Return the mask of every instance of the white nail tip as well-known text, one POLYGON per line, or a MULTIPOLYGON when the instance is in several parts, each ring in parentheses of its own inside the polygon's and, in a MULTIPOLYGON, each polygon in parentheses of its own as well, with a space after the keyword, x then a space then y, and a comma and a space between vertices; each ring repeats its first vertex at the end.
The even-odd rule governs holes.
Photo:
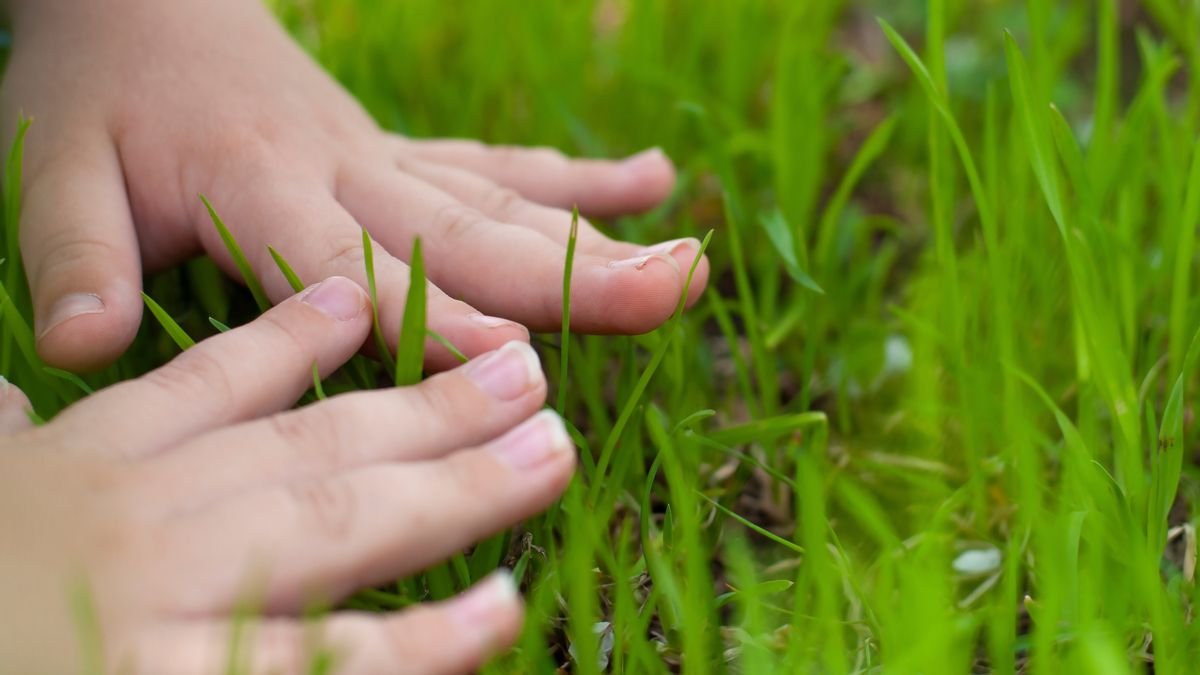
POLYGON ((500 568, 490 576, 486 583, 490 586, 489 591, 497 602, 508 603, 516 600, 519 594, 515 581, 510 571, 505 568, 500 568))
POLYGON ((551 438, 550 447, 555 453, 565 452, 573 448, 574 444, 561 417, 556 412, 549 410, 543 410, 535 415, 535 419, 542 425, 551 438))
POLYGON ((527 371, 528 382, 535 382, 543 377, 542 373, 541 362, 536 352, 529 344, 519 340, 515 340, 507 343, 501 347, 498 351, 503 352, 514 352, 520 355, 526 367, 527 371))

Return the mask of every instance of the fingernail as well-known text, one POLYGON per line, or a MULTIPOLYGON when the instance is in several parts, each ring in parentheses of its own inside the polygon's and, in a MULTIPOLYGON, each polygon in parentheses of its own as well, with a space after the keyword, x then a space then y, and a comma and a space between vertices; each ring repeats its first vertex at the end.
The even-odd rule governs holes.
POLYGON ((358 285, 349 279, 342 277, 331 277, 309 288, 301 297, 301 301, 315 308, 338 321, 348 321, 358 316, 364 308, 364 295, 358 285))
POLYGON ((642 248, 637 252, 641 255, 673 255, 676 251, 685 246, 692 247, 698 250, 702 243, 698 239, 690 238, 682 238, 666 241, 642 248))
POLYGON ((3 398, 7 393, 10 386, 11 386, 8 380, 2 375, 0 375, 0 398, 3 398))
POLYGON ((61 297, 52 307, 45 319, 38 322, 37 334, 39 339, 43 337, 59 325, 72 318, 87 314, 97 314, 105 311, 105 306, 102 300, 98 295, 90 293, 73 293, 61 297))
POLYGON ((662 163, 665 159, 665 155, 660 147, 654 147, 642 151, 623 160, 622 165, 625 170, 632 172, 639 172, 649 167, 653 167, 662 163))
POLYGON ((503 400, 513 400, 527 392, 543 378, 540 362, 536 353, 530 345, 520 341, 510 341, 499 349, 470 361, 463 367, 465 375, 484 391, 495 398, 503 400))
POLYGON ((526 469, 534 467, 542 463, 550 457, 567 451, 574 446, 561 419, 554 411, 543 410, 505 435, 491 444, 490 448, 514 469, 526 469))
POLYGON ((660 260, 665 262, 678 270, 678 264, 673 258, 668 255, 658 254, 647 254, 622 260, 610 261, 607 266, 611 269, 626 269, 631 268, 639 270, 644 269, 651 261, 660 260))
POLYGON ((509 320, 498 317, 490 316, 477 312, 469 315, 468 319, 477 324, 487 328, 494 328, 513 325, 516 323, 509 320))
POLYGON ((468 631, 463 634, 481 638, 486 644, 496 638, 496 621, 509 607, 518 601, 519 594, 510 572, 504 568, 495 572, 464 593, 452 602, 452 617, 468 631))

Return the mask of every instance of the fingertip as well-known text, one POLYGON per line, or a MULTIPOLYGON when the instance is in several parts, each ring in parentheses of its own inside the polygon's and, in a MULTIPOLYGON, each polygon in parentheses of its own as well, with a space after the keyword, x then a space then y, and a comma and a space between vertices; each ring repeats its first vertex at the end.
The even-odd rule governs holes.
POLYGON ((670 195, 676 182, 676 173, 674 165, 660 148, 654 147, 638 153, 627 158, 620 163, 622 174, 622 187, 627 199, 625 206, 627 211, 635 212, 648 210, 658 205, 670 195))
POLYGON ((102 292, 76 291, 66 293, 53 300, 45 310, 37 312, 35 325, 38 353, 49 365, 74 372, 91 372, 107 366, 116 360, 133 341, 141 321, 143 306, 136 288, 123 281, 117 281, 102 292))
POLYGON ((20 389, 0 375, 0 433, 15 433, 31 426, 29 414, 32 408, 30 401, 20 389))
POLYGON ((637 253, 641 255, 654 254, 668 255, 676 262, 681 274, 681 281, 686 284, 690 273, 691 279, 685 306, 691 307, 702 294, 706 286, 710 269, 707 257, 703 255, 697 262, 696 257, 702 246, 702 242, 694 237, 688 237, 663 242, 642 248, 637 253))
POLYGON ((518 637, 523 622, 524 608, 516 583, 509 570, 501 568, 447 604, 447 609, 453 622, 462 628, 463 636, 473 641, 478 663, 512 646, 518 637))
POLYGON ((601 268, 579 275, 580 281, 572 295, 572 328, 584 332, 604 334, 641 334, 656 329, 669 318, 677 306, 682 287, 678 262, 672 256, 661 254, 650 254, 612 262, 601 268))

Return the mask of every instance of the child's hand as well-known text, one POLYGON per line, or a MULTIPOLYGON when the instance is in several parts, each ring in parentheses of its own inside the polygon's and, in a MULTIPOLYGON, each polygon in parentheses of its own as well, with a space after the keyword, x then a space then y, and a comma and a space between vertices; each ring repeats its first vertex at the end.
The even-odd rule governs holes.
POLYGON ((494 579, 456 599, 390 615, 335 613, 316 630, 294 617, 315 604, 333 602, 358 588, 418 571, 543 508, 559 495, 571 477, 575 455, 557 417, 537 411, 547 391, 533 351, 517 342, 415 387, 350 394, 281 414, 311 383, 311 365, 329 372, 359 348, 370 324, 367 298, 351 280, 333 277, 246 326, 203 342, 149 376, 117 385, 72 407, 46 427, 30 428, 20 412, 27 403, 15 387, 0 382, 0 526, 4 539, 0 567, 0 673, 80 673, 81 643, 100 637, 108 673, 194 674, 224 672, 233 616, 247 597, 273 616, 246 632, 253 673, 309 673, 305 657, 322 644, 342 655, 337 673, 459 673, 474 669, 489 655, 513 642, 521 621, 521 603, 504 579, 494 579), (100 635, 80 635, 80 602, 89 597, 96 609, 100 635))
MULTIPOLYGON (((11 0, 15 45, 3 88, 3 130, 11 134, 18 110, 37 118, 28 138, 21 242, 35 303, 40 350, 49 363, 86 369, 112 361, 128 345, 139 323, 141 269, 158 270, 204 250, 232 274, 235 270, 197 196, 207 194, 227 222, 275 301, 291 293, 267 252, 274 246, 306 282, 338 273, 365 284, 359 228, 365 225, 383 250, 376 256, 382 322, 394 338, 399 326, 408 273, 404 262, 415 236, 423 238, 430 281, 429 324, 470 356, 526 336, 522 327, 491 314, 544 331, 561 323, 561 277, 572 203, 591 214, 610 215, 647 209, 666 197, 674 181, 673 165, 660 153, 651 151, 622 162, 569 160, 547 149, 487 148, 468 141, 412 141, 382 132, 349 95, 300 51, 257 0, 56 0, 11 0)), ((699 243, 689 239, 648 248, 610 240, 582 223, 574 274, 572 328, 587 332, 643 332, 665 321, 675 306, 699 243)), ((431 344, 431 366, 447 367, 450 355, 431 344)), ((707 266, 702 264, 691 287, 693 300, 706 284, 707 266)))

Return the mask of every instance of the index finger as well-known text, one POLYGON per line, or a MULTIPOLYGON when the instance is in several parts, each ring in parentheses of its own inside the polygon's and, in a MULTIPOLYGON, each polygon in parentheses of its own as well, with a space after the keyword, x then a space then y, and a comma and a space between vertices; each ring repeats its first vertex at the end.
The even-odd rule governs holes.
POLYGON ((186 439, 202 431, 266 415, 293 404, 311 384, 313 363, 323 375, 331 373, 360 348, 370 327, 367 296, 356 283, 343 277, 331 277, 278 305, 253 322, 202 342, 148 375, 116 385, 67 409, 51 426, 70 448, 112 456, 141 457, 186 439))

